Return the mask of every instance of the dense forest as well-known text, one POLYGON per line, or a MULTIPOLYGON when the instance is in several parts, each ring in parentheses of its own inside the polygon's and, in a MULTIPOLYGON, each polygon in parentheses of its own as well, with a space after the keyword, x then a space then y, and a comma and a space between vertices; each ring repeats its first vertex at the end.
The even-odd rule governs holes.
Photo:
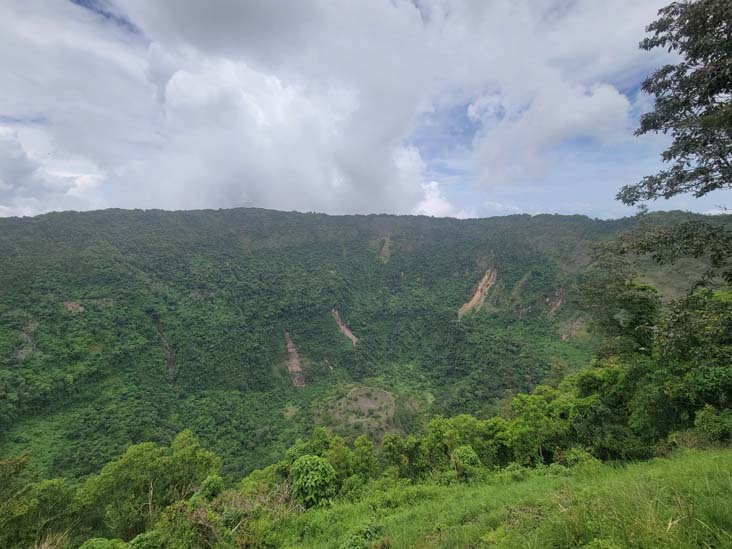
MULTIPOLYGON (((44 474, 79 477, 92 473, 132 444, 148 440, 168 444, 179 430, 189 428, 224 458, 224 472, 238 474, 269 463, 315 423, 336 426, 346 435, 411 432, 433 414, 492 413, 500 399, 588 363, 597 342, 587 329, 587 315, 578 310, 576 286, 590 260, 591 245, 631 227, 636 220, 596 221, 581 217, 525 216, 468 221, 383 216, 341 217, 241 209, 182 213, 112 211, 53 214, 34 218, 1 220, 0 343, 0 451, 7 455, 27 451, 32 455, 31 467, 44 474), (469 301, 487 270, 495 270, 495 279, 480 307, 459 318, 460 306, 469 301), (306 386, 294 387, 289 375, 285 329, 297 349, 306 386), (356 346, 340 332, 333 310, 358 339, 356 346)), ((703 273, 703 263, 691 262, 685 272, 665 272, 646 261, 646 275, 672 293, 703 273)), ((683 214, 657 215, 656 223, 672 223, 683 214)))

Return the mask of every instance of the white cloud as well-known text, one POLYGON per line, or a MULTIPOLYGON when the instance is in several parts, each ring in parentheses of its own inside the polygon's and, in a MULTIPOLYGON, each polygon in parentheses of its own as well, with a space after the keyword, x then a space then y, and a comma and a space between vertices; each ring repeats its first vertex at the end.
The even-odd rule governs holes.
POLYGON ((424 194, 423 197, 414 209, 413 213, 419 215, 424 215, 434 217, 454 217, 463 219, 465 218, 476 217, 475 211, 457 210, 442 193, 439 183, 435 181, 431 181, 421 185, 424 194))
POLYGON ((88 185, 85 174, 58 173, 48 170, 43 163, 31 157, 20 141, 17 132, 9 128, 0 126, 0 215, 29 215, 53 209, 69 209, 80 203, 73 197, 84 185, 88 185))
POLYGON ((498 183, 522 184, 555 175, 566 163, 557 161, 556 148, 584 139, 600 147, 625 147, 642 103, 623 94, 660 59, 636 49, 644 27, 665 0, 599 2, 555 0, 408 0, 261 2, 178 0, 106 0, 107 11, 128 19, 138 31, 69 2, 42 3, 2 0, 4 16, 0 21, 0 69, 6 77, 0 92, 0 119, 13 130, 12 147, 20 147, 34 176, 20 176, 7 154, 0 157, 0 178, 14 190, 0 189, 0 215, 56 209, 110 206, 179 208, 253 206, 332 212, 420 212, 430 215, 466 215, 466 204, 452 203, 442 194, 448 179, 452 191, 456 176, 435 174, 435 159, 465 167, 467 177, 491 189, 498 183), (453 121, 459 141, 455 149, 441 145, 446 126, 428 126, 427 120, 453 121), (460 112, 463 119, 437 114, 460 112), (474 125, 461 133, 460 124, 474 125))

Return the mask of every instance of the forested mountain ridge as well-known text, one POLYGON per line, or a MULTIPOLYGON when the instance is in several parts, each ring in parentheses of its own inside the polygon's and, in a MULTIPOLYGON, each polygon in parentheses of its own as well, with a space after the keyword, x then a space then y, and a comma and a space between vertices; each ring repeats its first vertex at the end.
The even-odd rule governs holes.
MULTIPOLYGON (((181 429, 189 427, 224 458, 225 471, 241 472, 270 462, 315 420, 349 436, 411 431, 434 413, 490 413, 506 393, 529 390, 539 382, 585 364, 596 347, 576 306, 576 284, 590 262, 590 246, 633 228, 636 218, 600 222, 580 216, 524 215, 474 220, 439 219, 405 216, 333 216, 248 209, 183 212, 109 210, 0 220, 0 453, 30 450, 36 467, 54 474, 81 475, 92 473, 131 444, 149 440, 166 443, 181 429), (295 346, 304 387, 293 386, 292 353, 288 357, 287 335, 295 346), (477 296, 475 310, 459 318, 459 310, 477 296), (357 340, 347 338, 337 317, 357 340)), ((704 266, 689 261, 683 270, 664 270, 644 259, 640 270, 667 294, 687 287, 704 266)), ((674 224, 691 216, 675 212, 649 216, 653 224, 674 224)), ((717 216, 713 221, 728 224, 729 216, 717 216)))

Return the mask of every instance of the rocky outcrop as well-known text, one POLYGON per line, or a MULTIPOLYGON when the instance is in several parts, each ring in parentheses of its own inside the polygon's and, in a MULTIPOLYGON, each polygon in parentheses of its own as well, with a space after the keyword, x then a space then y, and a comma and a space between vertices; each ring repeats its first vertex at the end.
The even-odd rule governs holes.
POLYGON ((305 387, 305 380, 302 371, 301 363, 297 349, 290 335, 287 330, 284 330, 284 336, 286 341, 288 356, 287 366, 292 382, 295 387, 305 387))
POLYGON ((348 327, 343 321, 338 310, 334 307, 331 311, 332 315, 336 322, 340 330, 346 337, 350 339, 354 347, 358 344, 358 337, 354 335, 348 327))
POLYGON ((497 273, 495 268, 491 266, 486 272, 479 282, 475 291, 470 300, 461 306, 458 313, 459 318, 474 310, 478 310, 482 306, 491 287, 496 283, 497 273))

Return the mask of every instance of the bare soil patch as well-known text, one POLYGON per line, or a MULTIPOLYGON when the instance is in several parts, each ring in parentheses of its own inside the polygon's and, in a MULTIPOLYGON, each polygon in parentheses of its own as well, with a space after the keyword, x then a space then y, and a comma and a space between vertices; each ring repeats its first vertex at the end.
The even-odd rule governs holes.
POLYGON ((496 282, 497 274, 496 269, 493 267, 488 269, 479 282, 473 295, 470 300, 461 306, 458 313, 458 317, 460 318, 469 312, 480 309, 483 304, 490 289, 496 282))
POLYGON ((62 303, 66 311, 73 313, 77 313, 85 311, 84 310, 84 308, 80 303, 72 301, 67 301, 62 303))
POLYGON ((331 311, 332 315, 337 323, 340 330, 346 337, 350 339, 354 347, 358 344, 358 337, 353 334, 352 332, 344 322, 339 312, 335 307, 331 311))
POLYGON ((291 377, 292 382, 295 387, 305 387, 305 380, 302 371, 302 367, 299 355, 296 347, 290 335, 287 330, 284 330, 284 335, 287 346, 288 356, 287 367, 291 377))

